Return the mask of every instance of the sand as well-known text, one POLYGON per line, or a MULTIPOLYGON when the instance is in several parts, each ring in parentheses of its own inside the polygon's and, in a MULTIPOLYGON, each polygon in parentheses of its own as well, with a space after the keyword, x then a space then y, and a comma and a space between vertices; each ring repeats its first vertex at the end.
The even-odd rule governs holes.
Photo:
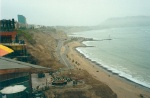
MULTIPOLYGON (((69 47, 69 51, 67 52, 70 62, 72 62, 75 67, 76 68, 85 70, 90 74, 96 79, 106 84, 117 94, 118 98, 140 98, 140 94, 141 94, 145 97, 142 98, 150 98, 150 89, 147 89, 136 84, 128 81, 117 76, 99 67, 95 64, 91 62, 91 61, 87 59, 81 54, 76 51, 75 52, 75 47, 81 46, 82 45, 80 42, 76 41, 72 42, 70 42, 67 44, 69 47), (74 60, 74 62, 71 61, 74 60)), ((38 59, 39 63, 39 65, 45 66, 49 66, 53 67, 52 65, 54 64, 55 66, 58 65, 60 66, 60 64, 59 64, 52 63, 55 56, 54 54, 54 57, 52 56, 56 47, 57 43, 57 40, 55 39, 60 39, 62 36, 62 34, 49 33, 45 33, 38 31, 35 34, 35 32, 33 33, 36 41, 37 43, 33 46, 28 47, 28 49, 31 53, 32 55, 38 59), (58 35, 60 36, 57 36, 58 35), (50 37, 47 37, 48 36, 50 37)), ((63 47, 61 50, 62 53, 64 53, 66 47, 63 47)), ((65 36, 64 39, 66 38, 65 36)))
MULTIPOLYGON (((106 84, 107 85, 117 94, 118 98, 150 98, 150 89, 148 89, 137 84, 122 78, 105 70, 89 60, 90 59, 87 59, 81 54, 77 51, 76 50, 75 48, 82 45, 81 42, 76 41, 72 41, 74 42, 71 42, 67 44, 69 47, 69 52, 68 50, 67 54, 69 58, 70 62, 72 62, 76 69, 77 68, 83 70, 85 70, 90 74, 96 79, 106 84), (74 62, 71 61, 74 60, 74 62)), ((64 51, 64 48, 63 49, 64 51)))

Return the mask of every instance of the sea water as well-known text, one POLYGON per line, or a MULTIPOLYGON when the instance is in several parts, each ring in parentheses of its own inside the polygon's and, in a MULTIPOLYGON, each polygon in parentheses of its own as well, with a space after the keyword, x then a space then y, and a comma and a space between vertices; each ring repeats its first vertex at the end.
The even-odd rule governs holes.
POLYGON ((82 32, 79 32, 71 34, 68 36, 78 37, 93 38, 98 40, 100 41, 89 41, 83 42, 85 45, 90 46, 95 46, 93 47, 81 47, 77 48, 77 50, 93 61, 97 61, 95 62, 102 64, 100 65, 117 74, 120 76, 125 78, 142 85, 146 87, 150 88, 150 27, 146 26, 148 27, 131 27, 117 28, 113 28, 98 30, 94 30, 82 32), (111 40, 106 40, 110 38, 111 40))

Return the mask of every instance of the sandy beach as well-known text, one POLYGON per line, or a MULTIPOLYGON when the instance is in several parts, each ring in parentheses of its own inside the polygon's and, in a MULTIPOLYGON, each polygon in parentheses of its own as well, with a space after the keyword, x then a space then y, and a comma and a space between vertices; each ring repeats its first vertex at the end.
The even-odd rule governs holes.
MULTIPOLYGON (((92 89, 90 89, 86 90, 83 94, 77 93, 79 92, 72 91, 72 93, 73 97, 75 92, 76 93, 79 95, 85 95, 85 93, 87 97, 91 96, 93 96, 89 98, 116 98, 116 97, 108 97, 107 94, 117 94, 117 97, 118 98, 150 98, 150 89, 148 89, 132 82, 120 77, 117 75, 112 73, 101 67, 95 62, 90 61, 90 59, 85 58, 84 55, 83 55, 76 50, 76 47, 87 47, 83 44, 82 43, 83 39, 81 38, 76 38, 73 40, 71 39, 67 41, 67 37, 61 37, 66 35, 65 34, 55 33, 49 33, 49 31, 48 31, 44 33, 40 31, 36 31, 36 33, 33 32, 34 36, 35 39, 37 43, 33 46, 32 45, 28 45, 28 49, 33 56, 38 60, 38 64, 42 66, 48 66, 54 69, 62 68, 62 66, 65 67, 72 68, 69 66, 74 66, 74 71, 75 75, 77 73, 80 77, 80 75, 86 79, 83 79, 86 83, 87 84, 92 86, 92 89), (60 56, 66 62, 68 66, 63 66, 62 59, 61 61, 60 56), (44 42, 46 41, 50 42, 47 44, 44 42), (95 94, 93 95, 92 95, 92 91, 95 94), (63 44, 63 42, 66 42, 66 41, 68 42, 63 44), (98 82, 96 81, 95 80, 95 79, 99 81, 98 82), (106 97, 101 97, 104 95, 106 97), (107 92, 108 93, 103 93, 103 92, 107 92), (70 63, 67 62, 70 61, 70 63), (85 72, 86 70, 86 73, 83 73, 85 72), (88 71, 89 74, 87 74, 88 71), (89 77, 86 76, 89 75, 89 77), (45 37, 48 36, 50 37, 45 37), (51 48, 46 48, 49 47, 51 48), (58 54, 60 53, 61 55, 58 54), (101 96, 100 94, 101 92, 101 96)), ((67 93, 66 95, 70 94, 71 93, 67 93)), ((65 98, 69 98, 71 97, 67 97, 65 98)))
POLYGON ((117 75, 107 71, 104 69, 100 67, 95 63, 90 61, 90 60, 86 58, 76 50, 76 47, 83 46, 83 44, 79 41, 72 41, 67 44, 67 46, 69 49, 69 51, 67 53, 69 59, 73 66, 74 64, 75 68, 87 71, 90 74, 96 79, 104 83, 110 87, 117 95, 118 98, 150 98, 150 89, 144 87, 132 82, 118 76, 117 75), (72 62, 72 60, 75 61, 75 62, 72 62), (78 63, 75 63, 76 61, 78 63))

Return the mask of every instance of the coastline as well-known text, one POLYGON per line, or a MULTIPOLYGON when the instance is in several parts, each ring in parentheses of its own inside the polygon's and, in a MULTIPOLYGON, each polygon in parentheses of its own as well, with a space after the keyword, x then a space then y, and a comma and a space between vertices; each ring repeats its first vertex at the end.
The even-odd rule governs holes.
MULTIPOLYGON (((107 68, 103 66, 101 66, 103 65, 95 61, 93 61, 89 58, 84 55, 84 54, 77 50, 78 47, 91 47, 91 46, 79 46, 75 48, 75 51, 79 53, 78 54, 83 56, 85 58, 96 66, 99 67, 105 72, 112 75, 116 76, 118 78, 124 80, 122 81, 126 81, 132 84, 133 86, 135 83, 135 86, 138 86, 144 89, 149 90, 150 90, 150 88, 143 85, 135 82, 129 79, 119 75, 119 73, 116 73, 111 70, 110 70, 107 68)), ((95 46, 92 46, 92 48, 93 47, 95 46)), ((83 44, 82 42, 81 44, 83 44)))
POLYGON ((75 48, 80 47, 84 47, 82 46, 86 47, 82 42, 84 41, 73 41, 75 42, 71 42, 66 45, 68 45, 70 50, 67 55, 69 55, 72 59, 76 59, 80 64, 83 64, 78 66, 76 65, 75 64, 76 68, 79 68, 85 70, 90 74, 96 79, 106 84, 116 93, 117 93, 118 97, 119 98, 136 98, 142 96, 140 95, 145 96, 142 98, 149 98, 150 96, 150 89, 143 86, 139 84, 135 83, 132 81, 122 77, 117 74, 114 73, 106 68, 105 68, 99 65, 102 65, 100 64, 95 61, 93 61, 86 57, 75 48))

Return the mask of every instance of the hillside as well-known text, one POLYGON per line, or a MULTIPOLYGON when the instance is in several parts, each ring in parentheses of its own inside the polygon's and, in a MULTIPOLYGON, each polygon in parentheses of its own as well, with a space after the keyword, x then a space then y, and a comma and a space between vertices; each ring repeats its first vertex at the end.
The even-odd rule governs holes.
MULTIPOLYGON (((19 37, 22 39, 24 39, 27 45, 27 49, 28 53, 32 56, 32 60, 37 64, 41 65, 42 66, 50 67, 52 69, 57 70, 60 68, 64 69, 62 68, 65 66, 61 64, 58 59, 59 59, 57 52, 57 45, 60 40, 68 39, 65 33, 64 32, 57 29, 45 28, 47 29, 43 29, 25 30, 19 32, 22 32, 19 37)), ((57 75, 57 77, 70 77, 73 79, 82 79, 82 81, 84 81, 82 85, 72 86, 64 86, 62 91, 62 87, 50 87, 50 90, 45 91, 45 96, 46 94, 47 98, 83 98, 117 98, 116 92, 115 94, 110 87, 104 83, 101 82, 93 78, 94 77, 87 72, 88 71, 83 70, 79 69, 81 70, 74 68, 76 69, 71 70, 71 74, 70 75, 70 70, 66 71, 61 70, 61 74, 57 75), (79 73, 81 74, 76 74, 79 73)))
POLYGON ((59 38, 65 39, 66 37, 66 36, 63 32, 54 30, 55 29, 41 29, 25 30, 20 30, 21 34, 19 32, 19 35, 20 39, 24 39, 26 43, 28 53, 31 55, 31 59, 29 61, 36 64, 43 66, 48 67, 55 69, 57 69, 59 67, 63 66, 63 65, 59 63, 56 57, 56 54, 57 56, 55 49, 56 51, 57 43, 57 39, 61 39, 59 38))
POLYGON ((150 26, 150 16, 132 16, 128 17, 120 17, 107 19, 107 20, 103 22, 99 25, 96 27, 100 28, 104 28, 119 27, 124 27, 139 26, 150 26))

